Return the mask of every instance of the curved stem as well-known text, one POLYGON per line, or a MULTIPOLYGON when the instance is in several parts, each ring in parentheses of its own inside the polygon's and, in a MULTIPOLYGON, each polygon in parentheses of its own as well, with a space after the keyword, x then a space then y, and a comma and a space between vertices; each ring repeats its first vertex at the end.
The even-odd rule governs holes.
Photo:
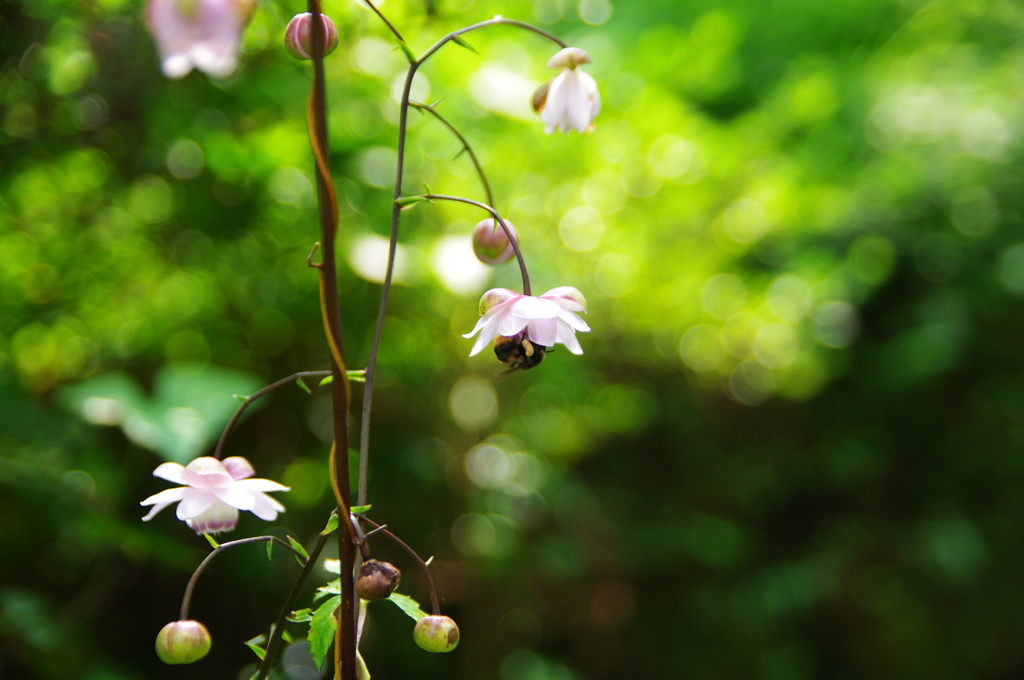
POLYGON ((422 568, 429 588, 432 603, 433 615, 440 615, 440 608, 435 586, 427 563, 407 544, 395 535, 386 529, 386 525, 380 525, 362 515, 357 518, 364 520, 375 528, 375 532, 381 532, 405 550, 422 568))
POLYGON ((305 562, 307 557, 295 549, 288 543, 277 537, 268 535, 237 540, 221 544, 207 555, 195 570, 186 587, 180 610, 179 620, 188 620, 188 612, 194 590, 200 576, 211 561, 222 552, 230 548, 253 543, 271 541, 280 545, 296 555, 305 562))
POLYGON ((399 41, 406 42, 399 32, 384 15, 374 4, 371 0, 365 0, 366 3, 386 25, 388 28, 399 41))
POLYGON ((483 185, 487 198, 487 204, 494 206, 494 201, 490 185, 483 169, 474 151, 468 141, 456 128, 431 106, 416 102, 410 100, 409 105, 421 111, 426 111, 435 117, 457 137, 462 144, 464 149, 469 155, 475 167, 483 185))
MULTIPOLYGON (((392 280, 400 219, 401 207, 396 203, 393 208, 386 273, 372 346, 366 372, 361 423, 358 504, 365 505, 367 492, 369 432, 376 365, 392 280)), ((394 197, 396 201, 401 197, 404 167, 404 158, 411 87, 415 74, 422 64, 448 42, 459 36, 485 27, 504 24, 533 32, 564 48, 568 45, 557 37, 539 28, 526 23, 498 16, 494 18, 450 33, 437 42, 410 65, 404 85, 401 103, 397 151, 396 183, 394 197)), ((509 230, 500 218, 496 216, 514 245, 523 275, 525 294, 529 294, 529 280, 518 246, 511 238, 509 230)), ((492 214, 497 215, 491 208, 492 214)))
POLYGON ((258 680, 265 680, 280 646, 287 616, 292 610, 303 586, 317 563, 320 555, 331 535, 321 535, 304 566, 284 603, 275 623, 268 642, 264 659, 260 662, 258 680))
POLYGON ((505 221, 493 207, 482 203, 461 197, 436 194, 426 194, 421 197, 430 200, 443 200, 463 203, 475 206, 489 212, 496 221, 500 224, 513 248, 521 270, 523 289, 523 295, 531 295, 531 287, 527 268, 518 243, 505 221))
POLYGON ((235 413, 227 425, 219 440, 214 452, 214 457, 220 460, 227 437, 250 404, 260 397, 280 387, 305 377, 315 378, 313 377, 323 378, 331 375, 331 371, 309 371, 297 373, 271 384, 248 396, 235 413))

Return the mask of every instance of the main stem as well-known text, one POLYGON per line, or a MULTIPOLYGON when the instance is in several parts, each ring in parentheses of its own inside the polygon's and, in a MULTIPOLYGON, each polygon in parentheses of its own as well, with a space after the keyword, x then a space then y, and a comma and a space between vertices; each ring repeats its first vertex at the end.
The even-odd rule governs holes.
MULTIPOLYGON (((539 28, 526 23, 497 16, 493 19, 478 23, 450 33, 445 36, 410 64, 404 85, 400 108, 396 178, 390 235, 387 268, 375 330, 366 372, 361 423, 358 503, 365 506, 367 493, 369 432, 372 409, 372 399, 377 359, 393 275, 395 257, 400 220, 401 208, 397 203, 402 193, 408 113, 412 83, 415 75, 421 65, 448 42, 467 33, 491 26, 504 24, 533 32, 564 48, 568 45, 559 38, 539 28)), ((524 277, 525 289, 528 294, 528 279, 524 277)), ((518 253, 518 245, 513 242, 518 253)))
POLYGON ((322 303, 328 342, 332 348, 332 408, 336 456, 332 457, 334 488, 342 525, 337 532, 342 596, 336 639, 335 675, 342 680, 357 680, 356 612, 354 578, 356 552, 348 509, 351 505, 348 460, 348 432, 347 428, 348 388, 345 366, 341 364, 341 327, 336 268, 335 241, 337 226, 336 202, 327 163, 329 159, 326 114, 326 91, 323 57, 326 40, 319 0, 308 0, 308 9, 311 15, 314 79, 311 97, 312 138, 317 158, 317 187, 323 258, 320 269, 322 303))

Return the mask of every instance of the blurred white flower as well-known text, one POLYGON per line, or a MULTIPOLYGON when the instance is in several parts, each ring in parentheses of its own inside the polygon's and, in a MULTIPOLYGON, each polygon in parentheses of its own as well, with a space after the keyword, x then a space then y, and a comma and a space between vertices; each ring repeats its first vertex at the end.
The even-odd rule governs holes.
POLYGON ((581 133, 590 130, 593 121, 600 111, 600 97, 595 80, 590 75, 583 72, 580 67, 584 63, 592 63, 588 53, 580 48, 568 47, 555 54, 548 64, 549 69, 563 68, 560 74, 537 89, 533 97, 533 108, 539 112, 549 134, 558 128, 564 133, 573 128, 581 133))
POLYGON ((250 463, 243 457, 230 457, 222 461, 209 457, 199 457, 185 466, 175 463, 165 463, 157 467, 153 475, 185 486, 165 490, 146 499, 140 505, 153 507, 142 521, 148 521, 169 505, 178 501, 176 515, 199 535, 234 530, 238 520, 238 510, 246 510, 267 521, 272 521, 286 508, 263 492, 288 491, 288 487, 266 479, 250 478, 256 473, 250 463))
POLYGON ((146 23, 156 40, 164 74, 170 78, 180 78, 197 68, 213 76, 225 77, 235 71, 242 32, 252 16, 255 0, 150 0, 146 10, 146 23))
POLYGON ((586 300, 576 288, 566 286, 553 289, 538 297, 523 295, 507 289, 492 289, 484 294, 480 302, 481 317, 472 331, 462 337, 470 338, 480 332, 469 356, 475 356, 497 337, 513 338, 517 343, 527 339, 532 344, 546 349, 562 342, 570 352, 578 355, 584 353, 575 335, 576 331, 589 332, 590 328, 576 312, 586 312, 586 300))

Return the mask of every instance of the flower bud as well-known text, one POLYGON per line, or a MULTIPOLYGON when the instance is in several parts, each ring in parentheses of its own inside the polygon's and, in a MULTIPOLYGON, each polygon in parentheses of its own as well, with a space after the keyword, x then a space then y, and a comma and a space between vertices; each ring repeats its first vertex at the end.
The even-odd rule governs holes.
MULTIPOLYGON (((486 264, 500 264, 508 261, 515 255, 513 247, 505 231, 495 219, 489 218, 483 220, 477 224, 474 230, 472 240, 474 252, 478 259, 486 264)), ((512 223, 508 219, 504 221, 518 245, 518 235, 512 223)))
MULTIPOLYGON (((312 15, 308 12, 295 15, 288 24, 285 34, 285 46, 288 52, 295 58, 305 60, 312 59, 313 47, 312 22, 312 15)), ((325 57, 330 54, 338 47, 339 39, 337 30, 332 20, 325 14, 321 14, 324 30, 325 43, 323 53, 325 57)))
POLYGON ((355 589, 358 596, 364 600, 371 601, 388 598, 399 584, 401 576, 400 571, 389 563, 370 559, 363 563, 355 583, 355 589))
POLYGON ((195 662, 204 657, 208 652, 211 646, 211 638, 207 628, 197 621, 191 620, 183 620, 170 623, 163 627, 158 635, 156 642, 156 652, 160 659, 167 664, 186 664, 195 662))
POLYGON ((509 289, 499 288, 486 291, 481 298, 479 304, 479 312, 480 316, 485 315, 487 311, 496 305, 507 302, 521 295, 509 289))
POLYGON ((454 620, 446 616, 433 615, 425 617, 416 623, 414 630, 414 637, 416 644, 426 651, 440 653, 452 651, 459 643, 459 630, 454 620))

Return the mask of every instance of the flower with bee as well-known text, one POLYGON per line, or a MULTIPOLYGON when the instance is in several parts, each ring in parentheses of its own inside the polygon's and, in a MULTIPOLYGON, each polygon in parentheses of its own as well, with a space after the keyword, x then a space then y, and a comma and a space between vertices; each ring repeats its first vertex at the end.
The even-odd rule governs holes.
POLYGON ((590 328, 577 313, 587 311, 585 298, 576 288, 565 286, 552 289, 539 296, 523 295, 511 290, 499 288, 487 291, 480 300, 480 318, 472 331, 462 337, 469 338, 480 333, 469 355, 474 356, 491 342, 498 359, 512 370, 530 370, 539 364, 556 343, 562 343, 571 353, 579 355, 583 353, 575 332, 589 332, 590 328))

